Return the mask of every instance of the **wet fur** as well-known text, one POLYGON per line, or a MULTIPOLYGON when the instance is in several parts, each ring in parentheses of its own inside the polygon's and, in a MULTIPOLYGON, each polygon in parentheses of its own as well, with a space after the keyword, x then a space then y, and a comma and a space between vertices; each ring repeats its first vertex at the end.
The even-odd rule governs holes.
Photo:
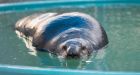
POLYGON ((58 44, 60 44, 65 41, 72 38, 82 38, 87 40, 90 41, 92 46, 93 46, 93 50, 98 50, 104 47, 108 44, 108 41, 106 33, 103 28, 95 19, 90 16, 83 13, 76 12, 72 12, 70 13, 65 13, 61 14, 53 13, 35 14, 26 17, 20 20, 16 23, 16 31, 23 35, 21 35, 21 37, 24 35, 26 37, 32 42, 32 46, 36 48, 37 50, 41 50, 48 51, 55 54, 60 52, 58 48, 58 44), (68 34, 67 35, 66 37, 62 37, 66 35, 64 34, 68 34), (74 33, 74 35, 71 35, 71 33, 74 33))

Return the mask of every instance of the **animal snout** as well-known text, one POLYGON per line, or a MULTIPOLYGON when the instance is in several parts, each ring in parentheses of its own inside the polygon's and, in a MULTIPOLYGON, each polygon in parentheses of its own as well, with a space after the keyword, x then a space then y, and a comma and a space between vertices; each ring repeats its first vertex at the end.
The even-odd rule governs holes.
POLYGON ((79 48, 75 46, 69 46, 67 49, 67 56, 74 57, 79 57, 80 53, 79 52, 79 48))

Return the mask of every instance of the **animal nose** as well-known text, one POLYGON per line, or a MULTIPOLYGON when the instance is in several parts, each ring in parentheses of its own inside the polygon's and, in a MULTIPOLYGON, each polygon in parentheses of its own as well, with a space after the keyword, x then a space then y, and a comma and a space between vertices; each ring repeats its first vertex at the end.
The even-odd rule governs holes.
POLYGON ((73 57, 78 56, 79 56, 79 49, 75 46, 70 46, 67 51, 68 51, 67 56, 73 57))

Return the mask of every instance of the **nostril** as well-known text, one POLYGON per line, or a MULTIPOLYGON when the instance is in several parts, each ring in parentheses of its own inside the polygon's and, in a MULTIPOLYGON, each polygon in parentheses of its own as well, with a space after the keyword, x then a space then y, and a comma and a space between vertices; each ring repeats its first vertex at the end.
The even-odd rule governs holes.
POLYGON ((67 55, 71 57, 75 57, 80 55, 79 54, 75 49, 71 49, 69 50, 67 55))

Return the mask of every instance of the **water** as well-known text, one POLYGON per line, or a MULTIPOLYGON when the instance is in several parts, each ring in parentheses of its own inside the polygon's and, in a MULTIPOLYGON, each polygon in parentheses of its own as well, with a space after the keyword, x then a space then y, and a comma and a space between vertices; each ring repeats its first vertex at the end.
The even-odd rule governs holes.
POLYGON ((0 64, 17 65, 27 66, 44 67, 66 68, 75 69, 86 69, 90 70, 109 71, 126 71, 139 72, 140 70, 140 19, 140 9, 139 5, 109 5, 102 5, 104 6, 84 7, 64 8, 46 9, 27 11, 14 12, 0 13, 0 51, 1 49, 0 56, 0 64), (90 59, 90 61, 84 62, 81 61, 77 59, 67 59, 67 61, 61 61, 55 56, 51 55, 51 57, 48 53, 42 52, 37 52, 37 56, 31 55, 29 49, 27 49, 23 41, 17 37, 16 33, 14 31, 15 22, 23 17, 30 15, 34 13, 55 12, 61 13, 66 12, 70 12, 74 11, 86 13, 96 18, 102 25, 106 31, 108 36, 109 42, 108 46, 105 50, 100 52, 96 57, 90 59))

